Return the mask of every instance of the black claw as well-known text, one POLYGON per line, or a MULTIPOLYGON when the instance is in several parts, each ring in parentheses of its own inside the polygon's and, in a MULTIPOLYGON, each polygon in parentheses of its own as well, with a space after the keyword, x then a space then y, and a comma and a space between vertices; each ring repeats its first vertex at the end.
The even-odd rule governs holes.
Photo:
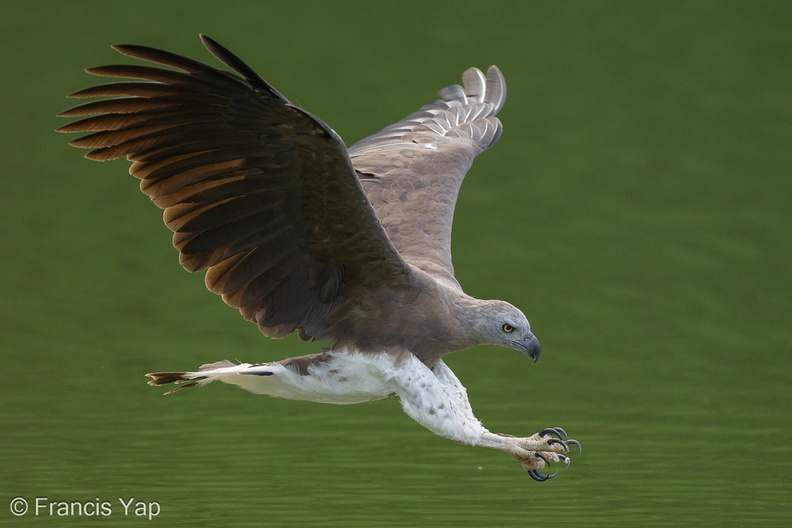
POLYGON ((553 429, 562 436, 563 436, 564 439, 568 438, 568 436, 566 432, 563 428, 559 427, 554 427, 553 429))
POLYGON ((548 445, 556 444, 560 444, 565 446, 565 447, 569 448, 569 446, 574 445, 578 448, 579 452, 582 452, 582 446, 578 441, 573 439, 569 440, 560 440, 556 438, 548 438, 546 441, 548 445))
MULTIPOLYGON (((558 470, 552 474, 548 475, 541 474, 538 470, 534 469, 529 471, 530 476, 538 481, 544 481, 554 477, 558 474, 558 470)), ((550 462, 541 452, 535 452, 533 455, 543 460, 545 464, 549 466, 550 462)))
POLYGON ((548 480, 555 477, 559 472, 552 473, 554 474, 547 475, 540 473, 537 469, 533 469, 528 471, 529 475, 536 481, 541 482, 548 480))
POLYGON ((557 428, 547 428, 538 433, 540 438, 544 438, 546 436, 551 436, 555 435, 558 439, 562 439, 566 438, 566 433, 563 429, 557 428))
POLYGON ((534 455, 535 456, 541 459, 545 462, 545 464, 549 466, 550 463, 548 459, 540 452, 535 452, 534 455))
POLYGON ((537 482, 544 482, 544 481, 549 479, 548 475, 543 475, 533 468, 532 470, 528 471, 528 474, 531 475, 532 480, 533 479, 537 482))
POLYGON ((564 462, 566 467, 569 468, 571 464, 571 459, 561 454, 557 454, 557 457, 563 462, 564 462))

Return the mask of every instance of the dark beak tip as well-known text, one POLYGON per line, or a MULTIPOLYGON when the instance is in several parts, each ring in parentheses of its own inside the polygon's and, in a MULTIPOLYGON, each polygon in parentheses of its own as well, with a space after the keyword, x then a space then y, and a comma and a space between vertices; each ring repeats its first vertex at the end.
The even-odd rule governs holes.
POLYGON ((541 347, 539 342, 536 337, 532 336, 526 347, 527 351, 527 355, 533 359, 533 363, 537 362, 541 354, 541 347))

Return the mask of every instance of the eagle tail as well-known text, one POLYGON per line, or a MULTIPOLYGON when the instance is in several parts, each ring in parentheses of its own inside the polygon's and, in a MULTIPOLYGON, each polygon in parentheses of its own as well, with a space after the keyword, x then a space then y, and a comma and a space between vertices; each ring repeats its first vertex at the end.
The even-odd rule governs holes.
POLYGON ((249 370, 250 365, 237 365, 227 360, 223 360, 214 363, 202 365, 197 372, 161 372, 149 373, 145 375, 153 379, 148 381, 148 385, 155 386, 160 386, 173 383, 179 386, 164 393, 165 395, 172 394, 182 389, 204 385, 213 381, 221 380, 221 376, 229 374, 234 374, 241 370, 249 370))

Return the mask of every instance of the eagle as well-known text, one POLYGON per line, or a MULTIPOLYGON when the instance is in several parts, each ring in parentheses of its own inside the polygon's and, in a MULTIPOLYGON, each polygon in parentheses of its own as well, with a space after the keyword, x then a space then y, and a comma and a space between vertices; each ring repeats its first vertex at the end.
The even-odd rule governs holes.
POLYGON ((99 161, 126 157, 142 191, 161 209, 183 267, 190 272, 205 270, 205 285, 270 338, 280 339, 297 332, 300 338, 330 344, 316 353, 272 362, 236 364, 226 360, 200 366, 196 371, 149 373, 149 385, 177 384, 176 390, 221 381, 261 395, 334 404, 353 404, 397 396, 405 413, 434 433, 458 442, 501 450, 515 458, 534 480, 545 481, 556 475, 539 471, 552 463, 570 464, 570 446, 581 447, 561 427, 548 427, 526 437, 490 432, 474 415, 464 386, 442 359, 445 355, 480 345, 499 345, 519 351, 537 361, 541 348, 523 311, 502 300, 480 300, 466 294, 454 275, 451 254, 451 226, 459 188, 475 157, 495 143, 503 130, 497 115, 505 103, 506 83, 498 68, 466 70, 461 83, 441 89, 437 100, 348 148, 336 132, 319 118, 292 103, 231 52, 207 36, 200 35, 206 49, 232 71, 220 69, 174 53, 138 45, 112 46, 121 54, 153 64, 125 64, 89 68, 88 74, 125 80, 96 85, 69 95, 74 98, 94 98, 58 115, 76 119, 57 131, 86 133, 69 144, 90 150, 85 157, 99 161))

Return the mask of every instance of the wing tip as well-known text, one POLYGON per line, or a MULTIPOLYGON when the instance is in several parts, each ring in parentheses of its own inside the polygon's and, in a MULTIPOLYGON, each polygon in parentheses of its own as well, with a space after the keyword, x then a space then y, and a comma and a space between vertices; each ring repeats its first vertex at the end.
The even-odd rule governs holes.
POLYGON ((288 104, 289 100, 260 76, 246 63, 235 54, 213 39, 206 34, 200 33, 199 38, 206 49, 217 59, 243 77, 257 88, 265 90, 270 95, 279 99, 283 102, 288 104))
POLYGON ((442 100, 447 102, 456 101, 466 105, 472 102, 479 103, 486 103, 492 105, 493 109, 490 115, 495 115, 503 108, 506 97, 506 85, 504 76, 496 65, 492 65, 487 69, 486 76, 479 68, 471 67, 464 71, 462 75, 462 86, 452 85, 442 89, 439 93, 442 100))
POLYGON ((486 80, 486 96, 485 100, 495 106, 494 114, 497 114, 501 110, 505 103, 507 91, 505 79, 500 69, 496 65, 492 65, 487 69, 486 80))

